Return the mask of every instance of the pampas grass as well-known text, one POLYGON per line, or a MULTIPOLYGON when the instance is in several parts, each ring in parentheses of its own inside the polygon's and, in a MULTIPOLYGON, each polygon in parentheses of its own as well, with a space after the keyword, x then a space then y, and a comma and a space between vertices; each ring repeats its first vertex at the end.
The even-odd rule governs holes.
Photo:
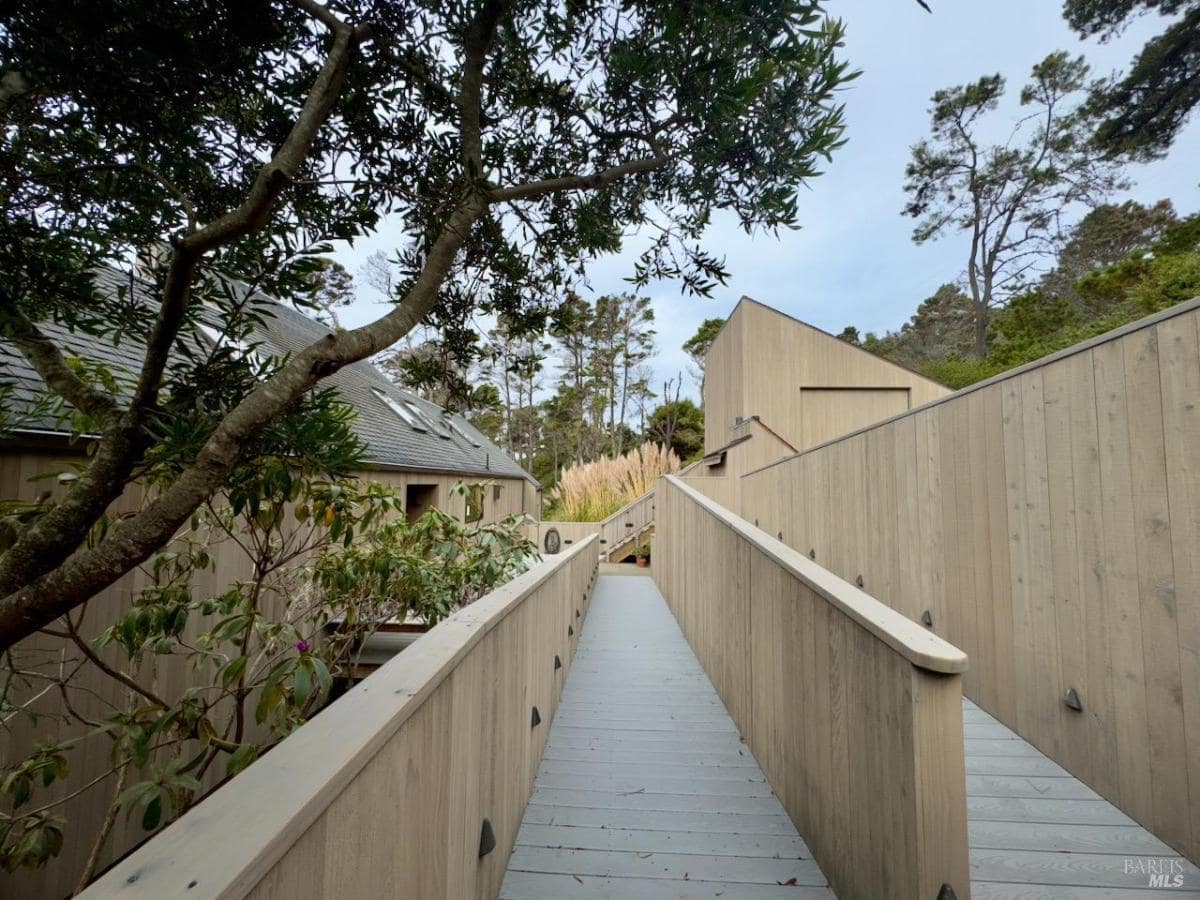
POLYGON ((602 458, 593 462, 572 465, 563 472, 559 482, 550 492, 554 505, 553 515, 559 521, 601 521, 653 488, 656 480, 660 475, 677 472, 680 468, 680 460, 672 450, 650 442, 646 443, 617 458, 602 458))

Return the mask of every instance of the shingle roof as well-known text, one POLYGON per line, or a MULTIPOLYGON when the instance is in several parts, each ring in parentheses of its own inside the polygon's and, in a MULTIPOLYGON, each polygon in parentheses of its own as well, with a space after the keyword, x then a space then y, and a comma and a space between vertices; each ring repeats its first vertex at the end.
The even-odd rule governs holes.
MULTIPOLYGON (((343 368, 322 382, 337 389, 343 400, 357 411, 353 429, 368 446, 367 458, 374 467, 410 469, 535 480, 512 459, 460 415, 451 413, 394 384, 369 362, 358 362, 343 368), (404 421, 385 401, 385 397, 407 410, 415 410, 422 431, 404 421)), ((261 295, 255 297, 255 309, 264 315, 264 327, 256 328, 253 337, 268 353, 281 355, 301 350, 326 334, 329 329, 288 306, 261 295)), ((69 349, 72 354, 103 363, 115 372, 137 373, 145 347, 139 340, 124 340, 117 344, 47 322, 39 326, 58 346, 69 349)), ((14 410, 29 409, 44 388, 42 380, 15 347, 0 339, 0 380, 13 386, 10 403, 14 410)), ((111 291, 132 290, 135 297, 145 286, 117 270, 105 270, 97 274, 97 284, 111 291)), ((13 433, 67 433, 52 415, 24 419, 13 433)))

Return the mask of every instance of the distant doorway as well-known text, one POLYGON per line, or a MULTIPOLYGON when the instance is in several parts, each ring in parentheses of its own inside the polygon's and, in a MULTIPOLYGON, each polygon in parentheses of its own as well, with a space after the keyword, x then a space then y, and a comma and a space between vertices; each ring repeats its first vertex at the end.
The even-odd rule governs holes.
POLYGON ((406 517, 409 522, 413 522, 430 509, 436 507, 437 499, 437 484, 408 484, 405 493, 405 503, 406 517))

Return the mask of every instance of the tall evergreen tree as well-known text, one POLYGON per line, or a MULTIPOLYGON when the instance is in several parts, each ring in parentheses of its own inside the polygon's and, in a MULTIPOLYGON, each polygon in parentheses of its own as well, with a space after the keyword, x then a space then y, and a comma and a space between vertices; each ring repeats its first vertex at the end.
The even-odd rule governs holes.
POLYGON ((1128 72, 1097 85, 1092 93, 1091 107, 1101 117, 1095 135, 1097 143, 1111 155, 1134 155, 1145 160, 1163 156, 1200 102, 1200 2, 1196 0, 1066 0, 1063 13, 1069 23, 1083 38, 1098 35, 1105 41, 1118 34, 1134 19, 1149 13, 1169 17, 1168 27, 1145 44, 1128 72))
POLYGON ((984 139, 987 114, 995 111, 1005 90, 1005 79, 999 75, 986 76, 973 83, 939 91, 932 96, 931 136, 913 147, 904 187, 910 198, 904 213, 918 220, 912 239, 919 244, 950 233, 964 233, 966 284, 973 306, 974 331, 973 354, 981 359, 987 354, 990 311, 1021 290, 1061 243, 1063 217, 1078 209, 1097 206, 1114 190, 1125 185, 1119 167, 1092 149, 1089 141, 1095 120, 1088 107, 1078 100, 1088 87, 1088 66, 1062 52, 1052 54, 1033 67, 1031 82, 1023 88, 1019 99, 1027 111, 1006 144, 989 144, 984 139))

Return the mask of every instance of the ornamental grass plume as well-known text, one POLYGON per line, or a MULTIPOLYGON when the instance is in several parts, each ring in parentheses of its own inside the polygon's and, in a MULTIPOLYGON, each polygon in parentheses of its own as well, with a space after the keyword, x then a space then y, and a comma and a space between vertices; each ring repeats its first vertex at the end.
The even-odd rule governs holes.
POLYGON ((657 478, 664 474, 677 472, 680 468, 680 460, 672 450, 649 441, 617 458, 602 458, 592 462, 575 464, 565 470, 551 493, 555 506, 555 516, 561 521, 601 521, 652 489, 657 478))

